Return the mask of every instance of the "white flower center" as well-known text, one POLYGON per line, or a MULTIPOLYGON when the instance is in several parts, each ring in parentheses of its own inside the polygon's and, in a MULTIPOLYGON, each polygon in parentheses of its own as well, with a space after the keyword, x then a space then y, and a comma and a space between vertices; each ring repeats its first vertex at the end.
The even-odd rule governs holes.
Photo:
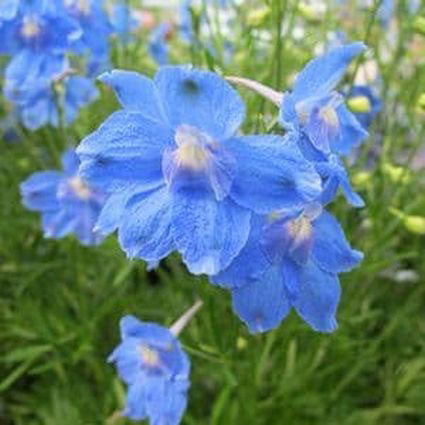
POLYGON ((140 351, 144 365, 145 365, 149 367, 156 367, 160 364, 160 359, 157 351, 154 350, 146 345, 141 345, 140 347, 140 351))
POLYGON ((88 200, 91 196, 92 193, 90 189, 87 185, 80 177, 76 176, 70 179, 69 180, 69 184, 71 188, 74 192, 77 197, 83 200, 88 200))
POLYGON ((202 133, 195 128, 187 125, 183 125, 178 127, 175 133, 175 140, 178 147, 176 153, 176 158, 178 165, 187 168, 197 171, 204 169, 207 165, 210 157, 209 153, 203 144, 203 140, 208 140, 208 136, 202 133))
POLYGON ((339 128, 339 119, 334 107, 330 105, 328 105, 320 109, 320 117, 324 120, 327 125, 336 130, 339 128))
POLYGON ((41 29, 39 24, 36 18, 32 16, 25 16, 23 20, 23 24, 21 29, 21 33, 23 37, 28 38, 28 39, 33 38, 39 34, 41 29))
POLYGON ((89 15, 90 13, 91 6, 90 5, 90 1, 88 0, 64 0, 64 2, 65 6, 69 8, 74 6, 76 10, 83 15, 89 15))

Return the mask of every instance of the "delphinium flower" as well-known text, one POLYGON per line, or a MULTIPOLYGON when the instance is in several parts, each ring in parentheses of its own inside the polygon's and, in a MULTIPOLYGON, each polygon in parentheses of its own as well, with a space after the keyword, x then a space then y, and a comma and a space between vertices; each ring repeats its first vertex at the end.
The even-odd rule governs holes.
POLYGON ((347 96, 347 105, 354 114, 359 122, 362 124, 365 129, 368 129, 381 108, 381 102, 374 90, 370 85, 355 85, 351 90, 347 96))
MULTIPOLYGON (((12 18, 0 21, 0 38, 2 42, 0 48, 0 53, 10 54, 12 57, 6 68, 5 76, 7 84, 17 87, 25 81, 37 81, 38 77, 46 78, 61 71, 66 67, 64 54, 69 50, 70 46, 81 34, 79 27, 70 16, 66 13, 58 0, 47 1, 43 0, 20 1, 18 7, 12 18)), ((0 16, 10 10, 7 3, 0 5, 0 16)))
POLYGON ((111 17, 111 22, 113 26, 114 32, 118 37, 122 44, 128 44, 132 39, 132 33, 143 24, 140 21, 137 17, 134 10, 124 1, 117 1, 113 6, 111 17))
POLYGON ((315 164, 316 169, 323 179, 325 188, 320 202, 328 202, 334 195, 340 186, 348 201, 355 206, 363 206, 363 201, 352 189, 346 172, 340 159, 340 155, 347 155, 369 135, 356 118, 348 109, 344 103, 344 96, 335 89, 351 61, 365 49, 363 43, 352 43, 347 45, 332 49, 319 57, 310 61, 298 75, 290 92, 280 93, 253 81, 239 78, 228 78, 234 82, 247 86, 267 97, 280 107, 280 122, 287 131, 296 135, 300 149, 308 160, 315 164))
POLYGON ((173 29, 171 23, 167 22, 163 22, 153 29, 150 35, 149 40, 148 50, 150 54, 155 61, 159 65, 164 65, 168 63, 169 46, 167 44, 170 37, 173 29))
POLYGON ((63 171, 49 170, 35 173, 22 183, 20 187, 23 205, 29 209, 41 213, 43 231, 45 237, 58 239, 70 234, 74 234, 82 244, 87 245, 99 244, 103 239, 102 235, 94 231, 93 228, 106 198, 100 191, 90 186, 77 174, 79 162, 74 150, 68 150, 62 156, 63 171))
POLYGON ((300 207, 318 196, 321 191, 321 180, 311 164, 304 159, 291 136, 260 135, 244 136, 236 134, 245 116, 244 102, 227 82, 212 72, 202 71, 186 66, 167 66, 160 69, 153 80, 133 72, 115 70, 102 76, 100 80, 114 87, 123 109, 113 114, 93 133, 84 139, 77 150, 82 162, 80 172, 83 177, 110 195, 97 224, 97 228, 105 234, 118 229, 120 245, 129 256, 155 262, 177 249, 190 271, 195 274, 214 274, 226 267, 245 245, 250 231, 251 211, 264 214, 286 207, 300 207))
POLYGON ((109 37, 112 33, 113 27, 104 9, 104 4, 103 0, 63 0, 66 10, 78 23, 82 31, 81 37, 73 43, 72 49, 79 54, 88 54, 88 69, 92 71, 92 75, 104 70, 108 67, 109 59, 109 37))
POLYGON ((203 303, 198 302, 190 309, 169 329, 154 323, 140 321, 134 316, 126 316, 121 319, 120 325, 122 342, 109 357, 108 361, 116 364, 120 376, 128 386, 128 393, 126 407, 123 414, 134 420, 141 420, 149 418, 151 425, 179 425, 187 404, 187 392, 189 388, 190 361, 177 339, 179 333, 203 303))
POLYGON ((362 258, 362 253, 351 249, 337 220, 317 203, 313 203, 298 211, 281 212, 265 216, 253 216, 251 233, 247 244, 227 269, 212 278, 213 282, 231 290, 234 310, 247 325, 252 333, 268 331, 278 326, 293 307, 297 312, 315 331, 329 332, 334 331, 337 325, 335 315, 340 295, 338 274, 350 270, 358 264, 362 258))
POLYGON ((60 123, 60 113, 63 113, 63 124, 70 124, 76 119, 81 108, 87 105, 96 99, 99 94, 94 82, 89 78, 76 75, 69 75, 65 72, 62 76, 58 76, 54 79, 39 79, 37 84, 31 81, 23 84, 18 88, 5 87, 5 98, 14 104, 17 112, 24 126, 29 129, 35 130, 47 124, 57 127, 60 123))

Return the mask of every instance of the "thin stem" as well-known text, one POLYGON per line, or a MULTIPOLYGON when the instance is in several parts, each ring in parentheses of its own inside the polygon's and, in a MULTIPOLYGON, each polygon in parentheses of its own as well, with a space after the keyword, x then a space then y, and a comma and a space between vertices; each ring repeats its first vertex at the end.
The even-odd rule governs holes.
POLYGON ((201 300, 197 300, 192 307, 187 310, 173 325, 169 328, 171 333, 175 335, 177 337, 188 323, 202 306, 203 305, 203 301, 201 300))

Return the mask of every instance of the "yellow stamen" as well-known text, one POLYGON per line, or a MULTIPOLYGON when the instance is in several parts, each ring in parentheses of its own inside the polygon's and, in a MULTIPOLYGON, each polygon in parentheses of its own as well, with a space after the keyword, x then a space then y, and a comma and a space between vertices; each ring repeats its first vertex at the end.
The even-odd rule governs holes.
POLYGON ((91 195, 91 191, 89 187, 87 185, 80 177, 76 176, 77 177, 74 177, 69 180, 69 184, 76 196, 83 200, 87 200, 89 199, 91 195))
POLYGON ((21 33, 23 37, 28 38, 32 38, 38 35, 40 31, 40 27, 37 21, 34 17, 27 16, 24 19, 23 25, 21 29, 21 33))
POLYGON ((204 169, 207 165, 209 160, 209 155, 207 150, 202 146, 195 129, 185 126, 181 126, 176 131, 175 136, 175 140, 178 146, 176 153, 176 157, 178 165, 197 171, 204 169))
POLYGON ((156 351, 149 347, 145 345, 140 345, 140 350, 142 358, 144 365, 151 367, 156 367, 159 365, 160 359, 157 351, 156 351))

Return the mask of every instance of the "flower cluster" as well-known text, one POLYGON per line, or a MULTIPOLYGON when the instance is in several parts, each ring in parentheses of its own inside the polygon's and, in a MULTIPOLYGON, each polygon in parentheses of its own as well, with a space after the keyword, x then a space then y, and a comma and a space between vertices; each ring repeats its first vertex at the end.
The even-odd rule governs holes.
POLYGON ((5 69, 4 97, 13 105, 23 124, 30 129, 36 129, 47 124, 58 126, 63 113, 64 123, 70 123, 75 119, 80 108, 93 101, 99 94, 91 78, 109 67, 109 37, 114 32, 119 33, 122 29, 123 24, 114 26, 112 17, 107 14, 102 0, 32 0, 24 1, 10 0, 0 4, 0 37, 2 41, 0 54, 7 54, 11 58, 5 69), (76 76, 77 70, 84 75, 76 76))
POLYGON ((93 133, 83 140, 77 150, 81 160, 80 174, 86 180, 106 193, 108 198, 97 223, 97 229, 105 235, 118 230, 120 245, 129 257, 155 263, 175 251, 179 252, 190 273, 210 275, 211 281, 231 290, 236 311, 254 333, 277 327, 292 305, 316 331, 333 331, 336 326, 335 313, 339 297, 338 274, 356 266, 363 256, 350 248, 338 223, 324 208, 335 197, 339 186, 352 204, 360 207, 364 203, 351 187, 339 155, 347 154, 365 138, 367 133, 344 104, 343 96, 334 89, 352 59, 365 49, 360 42, 337 48, 310 62, 299 75, 291 92, 281 94, 249 80, 244 82, 280 105, 280 122, 287 131, 285 135, 243 135, 238 131, 245 115, 244 105, 238 94, 219 75, 183 66, 162 67, 152 80, 134 72, 115 70, 102 75, 101 80, 115 90, 123 109, 114 113, 93 133))

